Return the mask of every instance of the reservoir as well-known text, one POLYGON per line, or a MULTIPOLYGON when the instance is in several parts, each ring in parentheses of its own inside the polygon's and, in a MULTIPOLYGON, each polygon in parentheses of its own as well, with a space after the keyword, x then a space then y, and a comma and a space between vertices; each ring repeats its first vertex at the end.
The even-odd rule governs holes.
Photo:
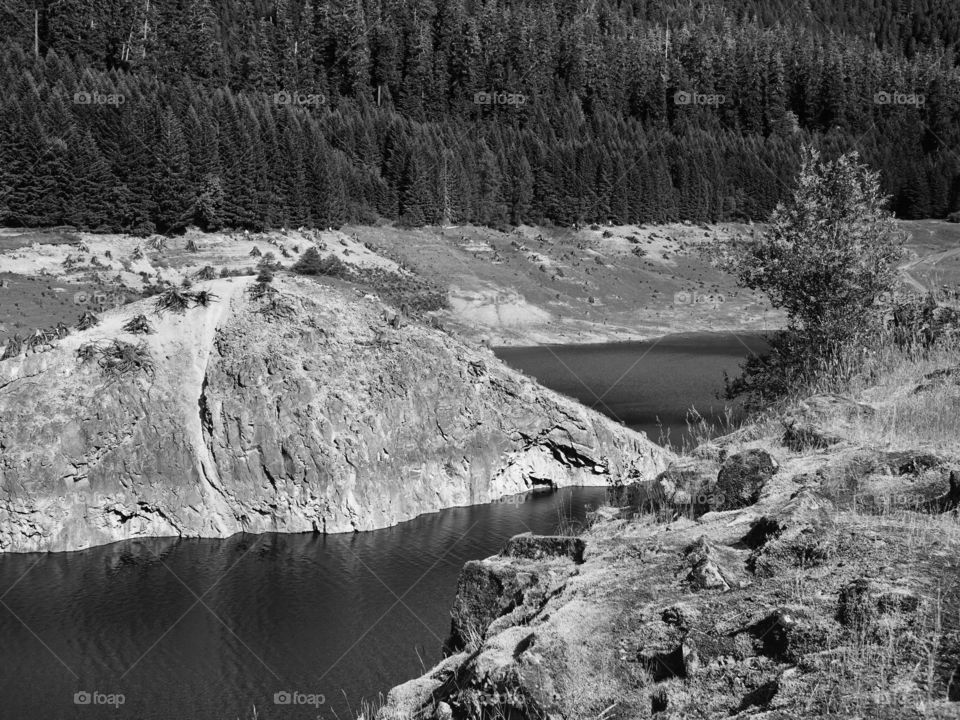
MULTIPOLYGON (((310 534, 239 535, 225 540, 146 539, 122 542, 70 553, 0 555, 0 717, 30 720, 62 720, 66 718, 135 718, 145 720, 240 720, 257 719, 355 718, 378 693, 424 672, 440 659, 459 573, 464 562, 496 554, 511 535, 528 531, 545 535, 583 522, 587 512, 605 501, 604 488, 568 488, 513 497, 486 505, 450 509, 374 532, 325 536, 310 534), (300 704, 276 704, 296 696, 300 704)), ((721 420, 724 403, 716 398, 725 370, 733 375, 745 355, 764 346, 756 336, 674 336, 648 343, 499 349, 498 356, 545 384, 658 439, 675 443, 685 438, 687 410, 693 405, 711 423, 721 420)))

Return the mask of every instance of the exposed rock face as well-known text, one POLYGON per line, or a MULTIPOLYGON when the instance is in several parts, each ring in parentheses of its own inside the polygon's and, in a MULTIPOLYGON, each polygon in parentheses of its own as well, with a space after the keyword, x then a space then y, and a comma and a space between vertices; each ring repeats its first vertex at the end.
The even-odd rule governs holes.
POLYGON ((716 487, 717 495, 714 504, 718 510, 738 509, 756 503, 765 485, 777 470, 777 463, 769 453, 761 449, 752 449, 726 457, 718 474, 716 487))
POLYGON ((667 521, 649 512, 627 520, 620 511, 595 513, 596 522, 582 537, 582 562, 559 551, 556 537, 519 536, 507 545, 539 547, 540 551, 503 553, 465 566, 454 607, 454 630, 469 628, 447 658, 424 676, 392 689, 376 720, 458 718, 477 720, 493 717, 530 719, 744 717, 797 718, 850 717, 869 707, 870 718, 955 718, 960 697, 960 630, 955 619, 960 600, 956 578, 957 536, 955 519, 938 513, 923 520, 930 531, 920 542, 909 540, 917 525, 916 514, 876 516, 838 508, 819 481, 828 454, 778 455, 781 464, 752 506, 667 521))
POLYGON ((70 550, 132 537, 169 535, 221 537, 238 532, 352 531, 383 527, 441 508, 485 502, 539 485, 600 485, 634 473, 651 479, 664 469, 671 456, 647 439, 507 369, 489 351, 470 347, 438 330, 413 324, 394 330, 384 319, 382 303, 347 290, 293 277, 274 280, 289 311, 265 314, 266 301, 249 297, 250 278, 225 279, 202 284, 221 298, 214 305, 151 319, 158 333, 145 337, 157 372, 107 383, 95 363, 80 364, 75 352, 82 343, 117 338, 137 340, 120 328, 132 315, 152 310, 147 300, 106 315, 97 327, 67 337, 50 353, 0 362, 0 551, 70 550))

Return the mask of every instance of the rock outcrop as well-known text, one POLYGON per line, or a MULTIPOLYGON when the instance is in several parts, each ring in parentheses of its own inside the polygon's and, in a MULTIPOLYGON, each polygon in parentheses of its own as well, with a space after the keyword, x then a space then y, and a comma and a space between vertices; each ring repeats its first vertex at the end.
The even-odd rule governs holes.
POLYGON ((955 519, 948 514, 865 514, 837 508, 819 471, 832 461, 828 453, 779 454, 777 465, 748 448, 727 468, 761 469, 766 478, 747 506, 671 520, 643 510, 626 519, 622 508, 596 511, 590 531, 563 544, 555 537, 517 536, 500 555, 466 563, 452 612, 452 636, 447 658, 422 677, 391 689, 375 720, 518 718, 522 720, 601 718, 655 718, 665 720, 698 717, 820 718, 824 717, 957 718, 960 670, 960 628, 956 621, 960 598, 955 559, 960 546, 955 519))
POLYGON ((250 297, 251 278, 222 279, 201 284, 220 298, 209 306, 151 317, 157 333, 143 336, 156 371, 108 381, 95 362, 80 362, 76 351, 87 342, 140 339, 121 330, 132 315, 153 312, 147 299, 107 314, 97 327, 68 336, 51 352, 0 362, 0 551, 71 550, 132 537, 153 536, 223 537, 239 532, 341 532, 379 528, 447 507, 479 503, 539 486, 598 485, 630 475, 653 478, 666 467, 670 455, 640 435, 505 368, 489 350, 469 346, 439 330, 415 323, 394 329, 384 319, 383 304, 350 288, 296 277, 277 277, 277 299, 250 297))

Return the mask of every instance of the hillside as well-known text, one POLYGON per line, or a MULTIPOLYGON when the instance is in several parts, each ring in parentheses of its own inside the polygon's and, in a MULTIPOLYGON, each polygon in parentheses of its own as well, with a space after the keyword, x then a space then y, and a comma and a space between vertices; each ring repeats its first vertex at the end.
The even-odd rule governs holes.
MULTIPOLYGON (((450 308, 427 313, 461 336, 495 346, 637 340, 681 332, 708 331, 749 333, 779 328, 785 320, 761 295, 736 287, 732 277, 714 268, 706 251, 712 244, 752 231, 749 225, 596 226, 579 229, 521 226, 508 232, 473 226, 402 229, 382 224, 320 231, 302 229, 261 233, 205 233, 194 230, 178 238, 138 238, 127 235, 80 233, 70 230, 0 229, 0 346, 12 335, 28 336, 37 329, 50 329, 62 322, 71 327, 88 310, 96 312, 139 299, 145 291, 198 278, 205 272, 254 274, 265 258, 289 268, 310 246, 361 271, 383 271, 396 287, 408 284, 413 298, 418 282, 448 293, 450 308)), ((939 221, 901 221, 900 226, 909 236, 901 273, 900 293, 936 291, 944 302, 955 303, 960 280, 960 225, 939 221)), ((381 298, 398 310, 405 298, 392 291, 381 298)), ((383 283, 359 283, 363 290, 378 294, 383 283)))
POLYGON ((447 507, 480 503, 542 485, 603 484, 618 476, 653 476, 671 455, 636 433, 541 387, 501 364, 489 350, 468 345, 441 330, 402 320, 378 299, 338 280, 320 280, 280 276, 256 297, 253 277, 227 278, 197 283, 192 291, 214 294, 182 312, 158 312, 153 298, 105 312, 99 323, 0 363, 0 551, 71 550, 128 538, 148 536, 223 537, 242 531, 343 532, 381 527, 447 507), (142 312, 153 333, 136 335, 126 324, 142 312))
POLYGON ((942 352, 927 360, 893 363, 877 382, 861 385, 852 396, 808 396, 729 436, 716 439, 673 465, 651 486, 636 486, 611 496, 615 506, 597 511, 592 529, 578 537, 514 537, 499 555, 465 565, 454 604, 447 659, 419 678, 391 690, 376 718, 602 718, 606 719, 715 717, 800 718, 955 718, 960 716, 960 543, 960 477, 955 407, 960 397, 953 354, 942 352))

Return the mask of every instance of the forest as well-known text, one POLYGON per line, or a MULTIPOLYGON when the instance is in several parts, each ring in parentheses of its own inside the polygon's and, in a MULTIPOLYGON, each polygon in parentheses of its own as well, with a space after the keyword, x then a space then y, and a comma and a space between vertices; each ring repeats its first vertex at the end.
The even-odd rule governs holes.
POLYGON ((637 223, 763 220, 790 191, 805 143, 829 157, 854 150, 876 170, 899 218, 945 217, 960 210, 960 4, 946 0, 855 0, 838 6, 827 0, 727 0, 723 2, 582 0, 329 0, 136 0, 15 0, 0 6, 0 224, 8 226, 67 226, 103 232, 175 233, 187 228, 331 227, 386 219, 404 224, 637 223))

